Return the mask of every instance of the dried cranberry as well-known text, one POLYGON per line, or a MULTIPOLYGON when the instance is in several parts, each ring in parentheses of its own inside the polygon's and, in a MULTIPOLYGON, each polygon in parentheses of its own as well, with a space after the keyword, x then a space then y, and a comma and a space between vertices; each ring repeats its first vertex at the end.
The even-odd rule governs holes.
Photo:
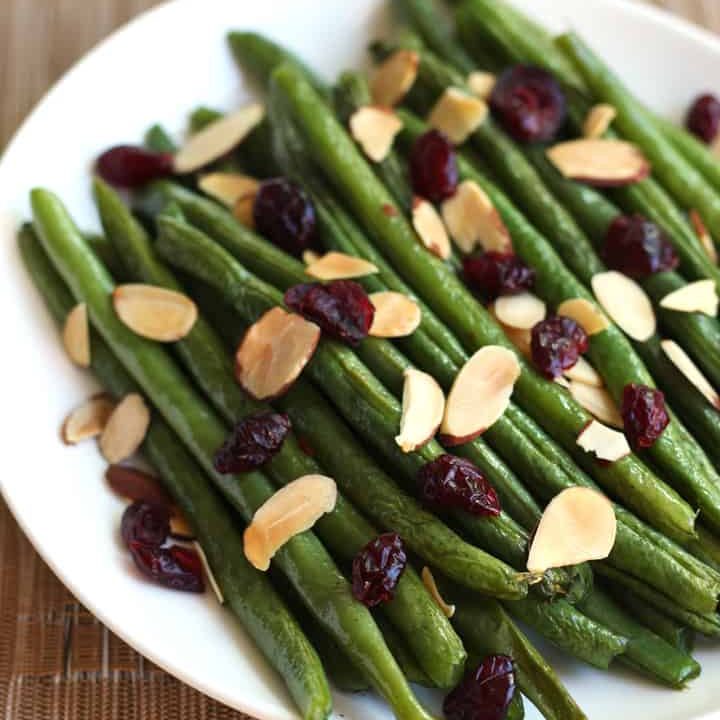
POLYGON ((533 361, 542 374, 551 379, 559 376, 566 370, 574 366, 580 355, 586 352, 588 348, 588 339, 587 335, 581 326, 571 318, 556 315, 550 316, 533 327, 531 335, 531 353, 533 361))
POLYGON ((658 226, 641 215, 635 214, 631 216, 618 216, 612 223, 607 232, 603 249, 603 257, 608 267, 635 278, 643 278, 655 273, 671 270, 677 267, 679 260, 674 248, 669 239, 658 226))
POLYGON ((499 499, 496 492, 479 469, 469 460, 448 454, 443 454, 422 466, 418 474, 419 491, 423 500, 430 505, 449 508, 458 508, 475 515, 499 515, 501 510, 499 499))
POLYGON ((372 607, 392 600, 397 585, 407 563, 407 557, 401 537, 394 533, 387 533, 379 536, 366 545, 354 558, 352 566, 352 589, 354 597, 368 607, 372 607))
POLYGON ((443 134, 436 130, 431 130, 417 138, 412 148, 409 160, 411 181, 415 193, 433 202, 440 202, 452 196, 456 191, 459 180, 459 174, 456 155, 453 146, 443 134))
POLYGON ((566 102, 562 89, 553 75, 538 67, 527 65, 516 65, 505 70, 497 80, 490 98, 490 106, 494 115, 512 137, 521 142, 545 142, 553 139, 564 122, 566 114, 566 102))
POLYGON ((140 500, 134 502, 125 509, 121 522, 121 536, 128 547, 134 542, 149 546, 160 546, 165 542, 170 532, 170 510, 166 507, 140 500))
POLYGON ((694 134, 706 143, 712 143, 716 137, 720 128, 720 100, 711 94, 704 94, 695 99, 688 111, 686 119, 686 125, 689 131, 694 134))
POLYGON ((116 187, 130 189, 142 186, 153 180, 169 176, 173 174, 173 155, 168 153, 157 153, 138 146, 123 145, 114 147, 102 154, 97 160, 96 169, 99 176, 108 183, 116 187))
POLYGON ((214 466, 218 473, 230 474, 247 472, 261 466, 270 460, 280 449, 291 427, 290 417, 282 413, 267 412, 247 417, 237 423, 221 448, 214 455, 214 466))
POLYGON ((444 715, 449 720, 504 720, 515 692, 515 674, 512 658, 502 655, 492 655, 485 658, 475 670, 468 673, 457 687, 446 696, 443 706, 444 715))
POLYGON ((146 576, 158 583, 168 588, 190 592, 204 592, 202 562, 199 556, 194 550, 175 545, 165 548, 148 546, 138 542, 131 542, 129 547, 134 560, 139 570, 146 576))
POLYGON ((664 431, 670 421, 665 405, 664 394, 659 390, 643 385, 631 383, 625 386, 621 411, 625 433, 631 445, 636 449, 647 448, 651 447, 664 431))
POLYGON ((289 180, 283 177, 268 180, 262 183, 255 199, 253 209, 253 217, 257 231, 274 244, 289 253, 298 257, 316 241, 316 215, 314 207, 309 198, 301 188, 289 180))
POLYGON ((502 295, 510 295, 530 289, 534 285, 535 271, 529 267, 512 252, 489 251, 479 255, 469 256, 464 259, 463 264, 464 275, 469 285, 489 300, 493 300, 502 295))
POLYGON ((337 280, 326 284, 314 283, 296 285, 287 290, 283 299, 287 306, 321 327, 323 331, 332 337, 356 346, 367 335, 373 320, 375 310, 366 292, 360 284, 351 280, 337 280))

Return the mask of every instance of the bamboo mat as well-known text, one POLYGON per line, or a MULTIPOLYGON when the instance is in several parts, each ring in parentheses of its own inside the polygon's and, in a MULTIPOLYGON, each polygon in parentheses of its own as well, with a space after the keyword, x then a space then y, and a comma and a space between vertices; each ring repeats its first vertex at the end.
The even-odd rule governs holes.
MULTIPOLYGON (((0 498, 0 720, 249 720, 245 717, 209 699, 152 665, 103 627, 90 613, 80 606, 35 553, 0 498)), ((0 150, 29 110, 55 80, 78 58, 101 38, 143 10, 158 4, 160 0, 0 0, 0 150)), ((720 33, 720 0, 653 0, 653 4, 666 7, 720 33)))

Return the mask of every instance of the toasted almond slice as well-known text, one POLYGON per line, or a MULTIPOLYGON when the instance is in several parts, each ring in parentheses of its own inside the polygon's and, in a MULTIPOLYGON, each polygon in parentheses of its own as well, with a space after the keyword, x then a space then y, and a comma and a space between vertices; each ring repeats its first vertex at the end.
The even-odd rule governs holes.
POLYGON ((672 362, 677 368, 688 380, 715 408, 720 409, 720 396, 695 363, 683 349, 675 342, 671 340, 662 340, 661 347, 672 362))
POLYGON ((531 330, 525 329, 518 329, 507 326, 500 322, 495 311, 495 304, 493 303, 488 306, 489 312, 499 324, 509 340, 526 358, 531 359, 531 338, 532 340, 531 330))
POLYGON ((189 542, 194 540, 195 536, 194 532, 186 518, 177 508, 174 508, 170 518, 170 535, 175 539, 189 542))
POLYGON ((568 299, 557 307, 557 314, 563 316, 568 317, 576 321, 585 331, 590 336, 600 333, 607 329, 610 325, 607 318, 593 302, 583 298, 568 299))
POLYGON ((378 268, 372 263, 360 258, 339 252, 331 251, 309 264, 305 270, 307 274, 322 280, 328 280, 364 277, 378 272, 378 268))
POLYGON ((256 195, 261 183, 255 178, 239 173, 229 173, 217 172, 203 175, 198 179, 198 187, 206 194, 214 198, 228 207, 233 208, 239 198, 245 195, 256 195))
POLYGON ((581 432, 577 439, 577 443, 584 451, 594 453, 598 459, 614 462, 630 454, 631 450, 626 438, 623 433, 606 426, 596 420, 592 420, 581 432))
POLYGON ((441 595, 431 570, 426 566, 424 566, 421 573, 422 580, 425 587, 445 616, 451 618, 454 616, 456 609, 455 605, 451 605, 446 602, 441 595))
POLYGON ((642 342, 647 341, 656 332, 656 318, 650 299, 640 285, 628 276, 616 271, 607 271, 593 276, 591 282, 594 293, 599 303, 615 323, 629 336, 633 339, 642 342))
POLYGON ((711 317, 717 316, 719 299, 717 294, 715 281, 707 279, 689 283, 665 296, 660 302, 661 307, 681 312, 691 313, 696 312, 701 312, 711 317))
POLYGON ((395 440, 405 453, 413 452, 426 443, 434 436, 442 421, 445 407, 445 398, 442 390, 434 378, 430 375, 413 368, 408 368, 404 374, 404 380, 400 431, 395 440))
POLYGON ((254 103, 243 108, 212 123, 202 130, 192 136, 181 150, 174 157, 174 169, 176 173, 184 174, 193 172, 219 159, 238 146, 253 129, 260 123, 264 116, 264 108, 262 104, 254 103))
POLYGON ((488 196, 475 181, 464 181, 459 186, 455 194, 442 204, 442 214, 449 233, 463 253, 470 253, 479 243, 485 251, 496 251, 507 252, 513 250, 510 235, 499 214, 488 196))
POLYGON ((553 378, 553 382, 554 382, 562 387, 566 389, 570 389, 570 383, 564 376, 560 375, 553 378))
POLYGON ((277 551, 294 536, 311 528, 321 516, 334 510, 337 499, 337 488, 334 479, 318 474, 313 474, 300 477, 274 493, 256 512, 244 535, 244 549, 246 557, 256 569, 267 572, 271 560, 277 551))
POLYGON ((476 352, 466 363, 456 377, 446 403, 445 413, 441 429, 444 444, 452 446, 466 443, 477 437, 494 424, 504 413, 510 401, 514 386, 521 372, 520 364, 514 352, 499 346, 485 346, 476 352))
POLYGON ((123 465, 113 464, 108 467, 105 474, 106 480, 114 492, 130 501, 142 500, 168 508, 172 507, 173 502, 156 477, 135 468, 123 465))
POLYGON ((702 219, 698 211, 694 209, 690 209, 689 216, 694 230, 705 252, 714 264, 718 264, 718 252, 713 240, 702 219))
POLYGON ((130 393, 124 397, 112 412, 99 439, 99 445, 102 454, 109 463, 118 463, 126 459, 135 453, 143 442, 149 426, 151 417, 150 411, 141 395, 137 393, 130 393))
POLYGON ((198 541, 193 541, 193 545, 201 560, 203 567, 204 573, 218 600, 221 605, 225 603, 224 596, 211 568, 206 555, 202 547, 198 541))
POLYGON ((592 386, 575 381, 571 381, 569 385, 570 392, 575 401, 597 419, 606 424, 621 429, 623 428, 623 421, 618 409, 613 399, 605 388, 592 386))
POLYGON ((607 558, 612 550, 615 542, 617 522, 613 505, 604 495, 594 489, 583 487, 571 487, 561 492, 547 505, 534 534, 528 556, 527 567, 530 572, 539 573, 554 568, 607 558))
POLYGON ((305 250, 302 254, 302 260, 305 265, 308 266, 318 261, 321 256, 317 253, 311 250, 305 250))
POLYGON ((615 139, 583 139, 559 143, 548 150, 547 154, 550 160, 565 177, 599 187, 623 186, 646 178, 650 173, 650 164, 640 150, 633 144, 615 139))
POLYGON ((583 125, 583 136, 588 139, 593 139, 602 137, 608 129, 610 125, 617 115, 617 112, 614 106, 605 103, 601 103, 592 107, 585 118, 583 125))
POLYGON ((417 77, 420 59, 418 53, 408 50, 398 50, 379 65, 373 76, 371 84, 371 91, 373 102, 378 105, 391 107, 400 102, 413 85, 417 77))
POLYGON ((375 337, 391 338, 404 337, 412 334, 420 324, 422 315, 419 305, 411 298, 401 293, 392 291, 383 291, 370 294, 369 298, 375 309, 373 321, 369 331, 369 335, 375 337))
POLYGON ((91 363, 89 326, 87 312, 87 307, 85 303, 79 303, 68 313, 63 327, 62 338, 65 349, 72 362, 81 367, 89 367, 91 363))
POLYGON ((182 293, 151 285, 138 284, 118 285, 113 292, 113 305, 120 320, 135 333, 146 338, 162 342, 175 342, 186 336, 192 329, 197 319, 198 313, 195 303, 188 297, 182 293))
POLYGON ((450 241, 442 219, 432 203, 419 197, 414 197, 413 204, 412 220, 414 228, 424 246, 432 253, 444 260, 449 259, 451 252, 450 241))
POLYGON ((576 364, 564 371, 564 376, 572 381, 586 385, 599 388, 603 387, 604 383, 602 378, 592 365, 586 361, 583 357, 578 357, 576 364))
POLYGON ((482 71, 473 71, 467 77, 466 82, 473 95, 485 101, 489 99, 495 86, 497 78, 494 74, 482 71))
POLYGON ((350 132, 353 138, 359 143, 367 157, 374 162, 378 163, 383 161, 389 153, 393 145, 395 138, 404 125, 399 118, 391 109, 381 106, 367 106, 358 109, 350 118, 349 122, 350 132))
POLYGON ((254 208, 257 192, 249 192, 240 196, 236 201, 233 207, 233 216, 244 226, 250 229, 255 229, 254 212, 254 208))
POLYGON ((66 444, 73 445, 90 438, 100 435, 105 427, 116 404, 109 395, 103 393, 93 396, 77 407, 66 417, 61 429, 61 438, 66 444))
POLYGON ((484 101, 459 89, 451 87, 446 89, 432 109, 427 119, 428 125, 442 132, 454 145, 461 145, 485 120, 488 114, 488 106, 484 101))
POLYGON ((546 317, 546 304, 539 298, 528 291, 514 295, 500 296, 495 302, 495 312, 498 319, 502 324, 515 329, 529 330, 546 317))
POLYGON ((253 397, 258 400, 274 398, 284 394, 300 374, 313 355, 320 337, 320 328, 298 315, 292 314, 279 307, 275 307, 268 311, 248 329, 236 353, 236 377, 241 386, 253 397))

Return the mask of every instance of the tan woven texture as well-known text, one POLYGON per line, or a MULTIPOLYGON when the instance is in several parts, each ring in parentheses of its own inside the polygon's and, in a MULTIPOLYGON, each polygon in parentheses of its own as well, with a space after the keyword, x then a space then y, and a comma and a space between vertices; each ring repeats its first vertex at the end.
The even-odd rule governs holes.
MULTIPOLYGON (((250 720, 209 699, 153 666, 112 634, 79 605, 36 554, 0 498, 0 720, 250 720)), ((0 0, 0 139, 0 150, 24 115, 66 68, 101 38, 142 10, 157 4, 159 0, 0 0)), ((654 5, 663 6, 720 32, 720 0, 652 0, 654 5)))

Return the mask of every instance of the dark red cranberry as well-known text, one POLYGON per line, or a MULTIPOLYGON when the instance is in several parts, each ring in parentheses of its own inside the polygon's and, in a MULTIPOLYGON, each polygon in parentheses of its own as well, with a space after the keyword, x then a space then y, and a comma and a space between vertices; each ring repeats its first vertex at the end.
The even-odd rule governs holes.
POLYGON ((121 522, 121 536, 128 547, 134 542, 149 546, 160 546, 165 542, 170 532, 170 510, 166 507, 140 500, 134 502, 125 509, 121 522))
POLYGON ((395 589, 407 564, 407 557, 401 537, 394 533, 387 533, 379 536, 366 545, 354 558, 352 566, 352 589, 354 597, 368 607, 372 607, 389 601, 393 598, 395 589))
POLYGON ((138 542, 131 542, 129 547, 133 558, 139 570, 146 576, 158 583, 168 588, 190 592, 204 592, 204 585, 202 563, 200 557, 194 550, 176 545, 164 548, 148 546, 138 542))
POLYGON ((643 278, 655 273, 671 270, 677 267, 679 260, 672 243, 658 226, 641 215, 635 214, 631 216, 620 215, 613 221, 607 232, 603 249, 603 258, 609 267, 634 278, 643 278))
POLYGON ((173 155, 168 153, 157 153, 138 146, 123 145, 114 147, 103 153, 98 159, 96 165, 96 170, 99 176, 108 183, 116 187, 130 189, 139 187, 157 179, 170 176, 173 172, 173 155))
POLYGON ((314 207, 306 193, 298 186, 289 180, 281 177, 265 181, 261 185, 254 202, 253 217, 257 231, 277 246, 289 253, 298 257, 316 241, 316 215, 314 207))
POLYGON ((535 276, 535 271, 529 267, 512 252, 505 253, 496 251, 491 251, 480 254, 466 257, 463 261, 463 269, 466 280, 470 286, 488 300, 493 300, 502 295, 509 295, 518 293, 533 287, 535 276))
POLYGON ((298 445, 303 452, 310 457, 315 457, 317 453, 315 449, 310 441, 307 437, 302 435, 298 435, 297 438, 298 445))
POLYGON ((448 454, 443 454, 423 466, 418 473, 419 492, 424 502, 432 506, 448 508, 458 508, 474 515, 489 516, 499 515, 501 511, 500 502, 496 492, 479 469, 469 460, 448 454))
POLYGON ((574 366, 580 356, 588 350, 588 339, 587 335, 581 326, 571 318, 556 315, 550 316, 533 327, 531 335, 531 353, 534 364, 547 378, 552 379, 561 375, 566 370, 574 366))
POLYGON ((450 141, 440 132, 436 130, 430 130, 418 138, 413 145, 409 158, 411 182, 415 193, 433 202, 440 202, 452 196, 458 187, 459 177, 456 154, 450 141))
POLYGON ((720 129, 720 100, 715 96, 711 94, 703 94, 696 99, 689 109, 686 118, 686 125, 689 131, 706 143, 712 143, 715 139, 720 129))
POLYGON ((665 405, 664 394, 659 390, 642 385, 632 383, 625 386, 621 411, 625 434, 633 447, 639 449, 651 447, 664 431, 670 421, 665 405))
POLYGON ((493 113, 509 134, 518 141, 528 143, 550 141, 555 137, 564 122, 566 114, 566 103, 564 94, 559 84, 553 75, 540 68, 528 65, 516 65, 505 70, 497 80, 490 98, 490 106, 493 113))
POLYGON ((515 692, 515 674, 512 658, 502 655, 492 655, 485 658, 475 670, 468 673, 457 687, 446 696, 443 706, 443 711, 447 720, 504 720, 515 692))
POLYGON ((367 336, 374 317, 374 308, 366 292, 360 284, 351 280, 337 280, 326 284, 314 283, 296 285, 287 290, 283 299, 288 307, 320 326, 327 335, 352 345, 356 345, 367 336))
POLYGON ((214 456, 214 467, 219 473, 230 474, 247 472, 265 464, 279 451, 291 427, 290 417, 283 413, 267 412, 247 417, 236 424, 226 441, 214 456))

